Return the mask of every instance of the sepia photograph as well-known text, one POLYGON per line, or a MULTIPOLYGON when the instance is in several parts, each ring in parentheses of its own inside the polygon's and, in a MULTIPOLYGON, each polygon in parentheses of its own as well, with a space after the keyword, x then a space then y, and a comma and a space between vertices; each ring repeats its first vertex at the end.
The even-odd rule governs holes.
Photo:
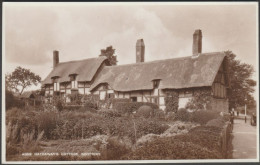
POLYGON ((2 2, 2 126, 1 157, 2 163, 23 164, 72 164, 149 163, 259 162, 259 46, 259 15, 258 2, 2 2))

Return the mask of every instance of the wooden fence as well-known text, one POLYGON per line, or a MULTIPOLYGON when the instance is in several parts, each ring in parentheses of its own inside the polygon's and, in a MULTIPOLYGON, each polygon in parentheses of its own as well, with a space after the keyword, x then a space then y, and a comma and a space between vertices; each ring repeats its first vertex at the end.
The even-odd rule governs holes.
POLYGON ((232 126, 230 122, 227 122, 224 126, 223 131, 222 129, 220 141, 222 154, 223 158, 225 158, 225 159, 230 157, 231 152, 232 138, 231 134, 232 130, 232 126))

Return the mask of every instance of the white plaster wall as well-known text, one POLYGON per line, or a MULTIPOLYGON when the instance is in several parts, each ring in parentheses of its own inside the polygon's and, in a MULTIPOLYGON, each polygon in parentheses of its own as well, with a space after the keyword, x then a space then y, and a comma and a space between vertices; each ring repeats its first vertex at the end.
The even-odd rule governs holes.
POLYGON ((122 94, 124 93, 118 92, 119 95, 118 98, 123 98, 124 95, 122 94))
POLYGON ((148 102, 147 98, 144 96, 143 97, 143 102, 148 102))
POLYGON ((179 108, 185 108, 186 105, 192 97, 187 97, 185 98, 184 96, 183 98, 179 98, 179 108))
POLYGON ((107 93, 114 93, 114 91, 112 90, 108 90, 107 93))
POLYGON ((84 94, 84 88, 78 88, 78 93, 80 94, 84 94))
POLYGON ((125 93, 125 98, 130 98, 130 94, 129 93, 125 93))
POLYGON ((159 108, 163 110, 165 110, 166 106, 164 105, 160 105, 159 108))
POLYGON ((66 94, 71 94, 71 90, 69 89, 67 89, 66 92, 66 94))
POLYGON ((160 89, 154 89, 153 94, 154 96, 158 96, 159 90, 160 89))
POLYGON ((165 101, 164 97, 159 97, 159 104, 161 105, 165 105, 165 101))
POLYGON ((90 92, 89 88, 85 88, 85 94, 87 94, 87 95, 92 93, 90 92))
POLYGON ((137 97, 137 102, 142 102, 142 97, 140 96, 137 97))

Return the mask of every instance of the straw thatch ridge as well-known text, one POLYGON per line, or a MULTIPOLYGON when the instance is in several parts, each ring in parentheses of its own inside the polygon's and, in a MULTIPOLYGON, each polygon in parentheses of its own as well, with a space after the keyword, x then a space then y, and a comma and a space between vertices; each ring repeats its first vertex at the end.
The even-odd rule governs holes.
POLYGON ((42 82, 43 86, 45 84, 51 84, 52 82, 51 78, 54 77, 59 77, 58 82, 63 82, 70 81, 69 75, 72 74, 76 74, 78 75, 77 78, 78 81, 91 81, 98 69, 101 65, 107 58, 103 56, 96 58, 91 58, 83 60, 76 61, 72 61, 60 63, 56 66, 46 78, 42 82))
POLYGON ((205 53, 201 54, 197 57, 188 56, 188 57, 177 58, 147 62, 133 64, 114 66, 105 66, 101 73, 97 77, 94 83, 89 90, 95 89, 99 84, 106 83, 110 85, 114 90, 119 91, 149 90, 153 89, 153 85, 152 81, 157 79, 161 79, 159 87, 161 89, 177 89, 194 87, 211 86, 221 65, 223 61, 225 56, 225 52, 216 52, 212 53, 205 53))

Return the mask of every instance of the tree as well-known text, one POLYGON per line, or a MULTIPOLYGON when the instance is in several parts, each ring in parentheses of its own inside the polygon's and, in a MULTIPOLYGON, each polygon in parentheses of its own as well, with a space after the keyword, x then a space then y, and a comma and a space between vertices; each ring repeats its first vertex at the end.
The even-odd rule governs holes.
POLYGON ((5 76, 6 80, 6 89, 10 91, 11 91, 19 92, 20 96, 23 92, 25 88, 32 86, 30 85, 36 85, 41 81, 41 77, 32 72, 28 69, 23 68, 19 66, 10 74, 8 74, 5 76))
POLYGON ((251 78, 252 75, 254 71, 253 66, 245 63, 241 63, 241 61, 236 59, 236 55, 230 51, 226 51, 225 53, 226 53, 228 61, 228 66, 230 83, 229 96, 229 107, 231 108, 235 108, 240 106, 244 106, 246 104, 250 104, 254 102, 253 92, 255 91, 254 87, 256 86, 256 81, 252 79, 251 78))
POLYGON ((118 60, 117 62, 117 56, 114 55, 115 51, 112 46, 110 46, 105 49, 101 49, 101 55, 99 56, 106 56, 111 66, 112 65, 117 65, 118 60))

